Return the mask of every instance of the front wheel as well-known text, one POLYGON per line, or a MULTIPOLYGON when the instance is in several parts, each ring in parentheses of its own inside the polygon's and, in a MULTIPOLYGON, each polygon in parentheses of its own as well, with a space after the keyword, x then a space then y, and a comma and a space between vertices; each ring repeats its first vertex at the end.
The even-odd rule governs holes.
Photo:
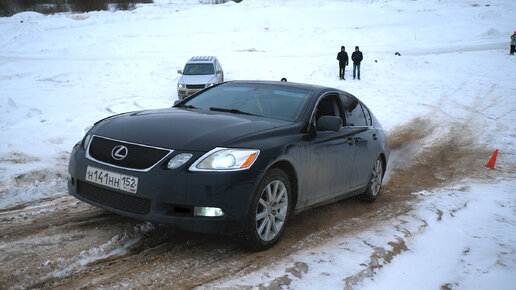
POLYGON ((383 166, 381 157, 379 157, 376 161, 374 165, 372 173, 366 190, 361 196, 360 194, 360 199, 367 202, 371 202, 375 200, 380 192, 384 173, 383 170, 383 166))
POLYGON ((281 169, 273 169, 267 172, 259 184, 256 190, 249 210, 246 227, 244 231, 244 240, 247 246, 254 250, 259 251, 267 249, 275 245, 279 240, 285 229, 291 208, 291 187, 287 176, 281 169))

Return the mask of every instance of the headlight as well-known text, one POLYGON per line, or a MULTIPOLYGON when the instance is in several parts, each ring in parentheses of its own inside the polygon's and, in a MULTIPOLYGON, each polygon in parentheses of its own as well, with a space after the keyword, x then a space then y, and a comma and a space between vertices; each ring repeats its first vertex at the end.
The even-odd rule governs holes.
POLYGON ((198 159, 190 168, 191 171, 223 171, 244 170, 250 168, 257 158, 259 154, 259 150, 253 149, 241 149, 219 148, 215 148, 198 159))
POLYGON ((181 153, 176 155, 168 162, 167 167, 169 169, 175 169, 179 167, 188 161, 192 156, 192 154, 188 153, 181 153))
POLYGON ((179 88, 185 88, 185 84, 181 83, 178 83, 177 86, 179 88))
POLYGON ((208 82, 207 87, 210 87, 216 84, 217 83, 209 83, 208 82))

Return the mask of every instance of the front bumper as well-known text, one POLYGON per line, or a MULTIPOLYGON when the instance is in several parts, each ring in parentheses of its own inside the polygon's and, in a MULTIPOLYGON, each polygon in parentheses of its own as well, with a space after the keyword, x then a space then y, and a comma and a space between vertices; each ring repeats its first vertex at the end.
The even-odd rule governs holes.
POLYGON ((204 89, 192 89, 180 88, 182 89, 178 89, 178 96, 181 100, 200 91, 204 89))
POLYGON ((191 160, 179 168, 171 170, 165 166, 170 158, 182 152, 177 151, 147 172, 141 172, 111 167, 85 158, 85 153, 81 146, 76 146, 72 152, 69 164, 70 177, 68 181, 68 189, 69 193, 79 199, 91 204, 119 214, 139 219, 168 224, 178 229, 196 232, 211 233, 237 233, 243 230, 252 198, 256 187, 263 174, 260 170, 253 169, 230 172, 191 172, 187 170, 188 166, 201 156, 204 152, 195 153, 191 160), (85 181, 86 169, 88 165, 119 173, 138 177, 138 189, 136 194, 126 192, 85 181), (193 212, 194 206, 217 207, 223 209, 224 215, 220 217, 206 217, 194 216, 193 212))

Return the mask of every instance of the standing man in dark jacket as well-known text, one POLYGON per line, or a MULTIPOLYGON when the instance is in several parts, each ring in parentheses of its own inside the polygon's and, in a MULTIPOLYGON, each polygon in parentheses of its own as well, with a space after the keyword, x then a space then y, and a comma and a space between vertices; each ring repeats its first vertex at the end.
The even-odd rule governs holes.
POLYGON ((353 79, 355 79, 356 74, 356 70, 358 70, 358 78, 360 81, 360 64, 363 59, 363 55, 361 51, 359 51, 359 47, 357 46, 356 46, 351 58, 352 58, 353 62, 353 79))
POLYGON ((511 35, 510 51, 510 55, 514 55, 516 48, 516 30, 512 36, 511 35))
POLYGON ((348 55, 346 51, 344 46, 341 46, 341 50, 338 54, 337 56, 337 60, 339 60, 339 75, 341 80, 345 79, 345 66, 347 66, 349 61, 348 55))

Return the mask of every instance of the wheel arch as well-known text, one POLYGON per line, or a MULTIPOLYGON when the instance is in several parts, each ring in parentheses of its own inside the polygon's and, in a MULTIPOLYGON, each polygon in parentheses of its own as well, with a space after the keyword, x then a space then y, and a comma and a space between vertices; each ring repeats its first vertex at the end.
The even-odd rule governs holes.
POLYGON ((268 170, 276 168, 282 170, 287 176, 288 177, 291 188, 291 195, 292 199, 291 208, 291 216, 295 211, 298 198, 298 180, 297 173, 293 165, 288 161, 284 160, 280 160, 271 165, 268 169, 268 170))

